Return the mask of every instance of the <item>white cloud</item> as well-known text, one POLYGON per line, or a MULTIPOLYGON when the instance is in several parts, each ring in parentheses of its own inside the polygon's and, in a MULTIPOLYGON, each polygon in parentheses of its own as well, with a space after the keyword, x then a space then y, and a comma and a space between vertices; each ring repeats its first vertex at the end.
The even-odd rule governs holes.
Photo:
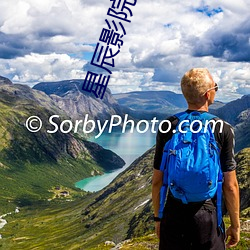
MULTIPOLYGON (((249 62, 235 59, 245 57, 241 54, 247 52, 247 43, 243 41, 243 36, 238 36, 239 32, 248 36, 246 29, 250 18, 249 10, 250 2, 246 0, 233 1, 211 0, 195 0, 180 2, 173 0, 144 0, 131 7, 133 14, 131 22, 124 24, 127 33, 123 39, 124 43, 119 54, 115 58, 115 67, 109 85, 113 92, 126 92, 132 90, 172 90, 179 91, 179 82, 184 72, 193 67, 205 67, 209 69, 220 86, 218 97, 225 101, 249 92, 249 62), (230 42, 225 43, 226 36, 220 34, 231 34, 236 36, 235 41, 244 43, 244 51, 239 51, 238 47, 232 49, 230 42), (246 28, 242 25, 244 21, 246 28)), ((113 2, 108 1, 86 0, 11 0, 0 2, 0 51, 0 56, 7 59, 0 59, 1 74, 9 76, 16 82, 26 83, 84 77, 86 73, 81 69, 87 62, 82 59, 86 52, 93 52, 93 44, 97 43, 103 27, 107 27, 104 21, 107 16, 107 11, 113 2)))
POLYGON ((47 55, 41 55, 33 53, 23 57, 19 57, 15 59, 8 60, 7 64, 4 59, 0 59, 0 63, 6 67, 2 67, 2 74, 12 75, 11 80, 15 83, 22 83, 27 84, 31 86, 38 82, 45 81, 57 81, 65 79, 77 79, 85 77, 85 72, 83 72, 82 67, 87 61, 73 58, 66 54, 58 54, 54 53, 47 55))

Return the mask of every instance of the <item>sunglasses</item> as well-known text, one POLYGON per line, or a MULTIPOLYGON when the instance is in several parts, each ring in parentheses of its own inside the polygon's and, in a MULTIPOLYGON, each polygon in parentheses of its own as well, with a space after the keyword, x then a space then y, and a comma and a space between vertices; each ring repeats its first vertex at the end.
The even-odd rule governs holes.
POLYGON ((218 87, 219 88, 217 83, 215 83, 215 86, 206 90, 206 92, 202 95, 204 95, 209 91, 215 89, 216 93, 218 91, 218 87))

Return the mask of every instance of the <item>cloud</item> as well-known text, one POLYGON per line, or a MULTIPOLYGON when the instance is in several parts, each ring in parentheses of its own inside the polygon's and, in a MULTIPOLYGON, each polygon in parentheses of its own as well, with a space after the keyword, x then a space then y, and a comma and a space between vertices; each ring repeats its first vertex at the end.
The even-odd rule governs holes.
POLYGON ((85 47, 81 44, 88 44, 97 40, 101 30, 101 26, 104 21, 105 9, 103 5, 86 7, 82 5, 80 1, 76 0, 72 0, 71 2, 55 0, 51 1, 46 0, 42 1, 25 0, 21 1, 11 0, 7 4, 2 1, 0 4, 0 13, 5 12, 0 23, 0 40, 2 52, 0 57, 8 59, 26 55, 32 52, 35 53, 45 54, 54 52, 59 53, 74 53, 80 51, 85 52, 85 47))
MULTIPOLYGON (((250 51, 249 44, 250 26, 249 1, 245 0, 232 1, 212 0, 195 0, 180 2, 173 0, 166 1, 162 0, 145 0, 137 2, 136 6, 131 7, 133 14, 130 23, 123 23, 127 33, 123 38, 123 45, 115 58, 115 67, 111 69, 113 73, 110 80, 109 86, 113 92, 126 92, 130 90, 170 90, 180 91, 179 84, 182 75, 192 67, 205 67, 209 69, 219 84, 222 92, 218 91, 218 97, 226 100, 240 96, 249 91, 249 65, 250 51)), ((83 77, 88 70, 100 70, 90 65, 91 58, 103 28, 107 28, 106 20, 108 8, 112 6, 112 1, 82 0, 21 0, 0 1, 0 43, 1 73, 17 82, 30 83, 47 79, 59 80, 72 78, 72 76, 83 77), (36 61, 44 59, 44 63, 40 64, 36 61)))
POLYGON ((250 62, 250 43, 249 39, 250 35, 250 19, 248 19, 238 24, 238 27, 234 28, 235 29, 225 31, 219 26, 212 30, 207 31, 207 33, 199 39, 197 40, 193 49, 193 55, 198 57, 211 55, 215 57, 224 59, 227 61, 246 62, 250 62))
POLYGON ((54 53, 47 55, 43 55, 32 53, 23 57, 20 57, 6 61, 0 58, 1 68, 1 72, 5 75, 10 75, 13 82, 16 83, 22 83, 27 84, 31 86, 38 82, 45 81, 58 81, 64 79, 75 79, 84 78, 86 74, 82 69, 82 65, 86 63, 86 61, 78 59, 72 58, 66 54, 58 54, 54 53))

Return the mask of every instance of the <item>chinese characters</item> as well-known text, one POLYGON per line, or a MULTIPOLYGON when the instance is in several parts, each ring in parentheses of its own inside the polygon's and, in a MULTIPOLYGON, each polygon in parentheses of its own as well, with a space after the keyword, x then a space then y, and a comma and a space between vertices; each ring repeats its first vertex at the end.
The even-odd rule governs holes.
POLYGON ((113 68, 115 67, 115 63, 114 59, 120 52, 120 50, 123 45, 123 37, 127 34, 124 25, 125 23, 129 23, 132 21, 130 19, 133 15, 131 7, 136 5, 137 0, 109 0, 113 2, 111 8, 109 8, 107 14, 108 18, 112 17, 112 20, 105 19, 107 27, 102 29, 99 39, 99 41, 97 44, 90 64, 96 67, 100 68, 105 71, 106 74, 100 74, 90 71, 88 71, 83 84, 82 90, 92 93, 98 98, 103 98, 105 92, 112 73, 110 67, 113 68))

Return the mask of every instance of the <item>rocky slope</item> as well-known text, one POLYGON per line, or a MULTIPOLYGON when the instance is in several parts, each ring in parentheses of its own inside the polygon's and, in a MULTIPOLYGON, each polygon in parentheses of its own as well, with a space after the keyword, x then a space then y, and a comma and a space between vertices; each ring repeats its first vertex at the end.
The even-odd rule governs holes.
POLYGON ((238 123, 237 119, 241 112, 242 112, 250 108, 250 93, 249 95, 245 95, 241 98, 230 102, 215 111, 214 113, 234 126, 238 123))
POLYGON ((247 209, 248 207, 248 211, 245 215, 249 217, 250 217, 250 209, 249 211, 250 205, 250 148, 246 148, 242 150, 236 155, 237 169, 237 176, 240 188, 240 192, 241 202, 240 201, 241 206, 241 210, 247 209))
POLYGON ((250 109, 250 95, 246 95, 241 98, 228 103, 222 107, 221 107, 210 112, 214 114, 228 122, 234 127, 236 144, 235 148, 235 152, 237 152, 242 149, 250 146, 250 115, 249 117, 250 109))
POLYGON ((236 123, 235 130, 236 142, 235 151, 237 152, 243 148, 250 147, 250 108, 248 108, 240 113, 237 118, 236 120, 237 124, 236 123))
POLYGON ((52 82, 45 82, 39 83, 32 88, 44 92, 51 97, 58 107, 66 112, 68 116, 74 119, 83 119, 86 113, 89 115, 89 119, 104 121, 107 119, 110 119, 111 115, 117 114, 122 116, 123 114, 118 103, 113 97, 109 89, 106 90, 105 94, 103 99, 96 98, 93 94, 85 91, 80 90, 83 83, 83 80, 64 80, 66 81, 52 82))
POLYGON ((4 77, 0 76, 0 84, 13 84, 9 79, 4 77))
MULTIPOLYGON (((117 177, 112 183, 99 193, 92 203, 85 207, 83 211, 83 222, 86 228, 94 231, 98 229, 100 232, 96 235, 92 235, 91 239, 96 242, 99 242, 104 239, 111 240, 115 242, 121 241, 121 238, 127 239, 144 235, 145 233, 153 231, 152 214, 151 186, 153 159, 154 149, 151 149, 139 158, 124 172, 117 177)), ((250 192, 249 188, 250 184, 249 182, 250 154, 250 148, 241 151, 235 156, 238 164, 238 171, 241 194, 241 210, 249 208, 250 192)), ((92 242, 88 242, 85 246, 92 245, 92 242)), ((91 232, 86 232, 87 234, 91 232)))
MULTIPOLYGON (((153 212, 152 208, 151 193, 152 167, 154 148, 152 148, 143 155, 133 162, 129 168, 118 176, 111 184, 101 191, 87 195, 83 199, 74 201, 70 203, 52 203, 49 205, 43 204, 42 207, 36 207, 31 210, 25 210, 18 215, 13 216, 5 227, 3 234, 3 247, 15 247, 12 249, 33 249, 38 246, 42 249, 88 249, 95 250, 112 249, 112 246, 105 245, 105 241, 111 241, 115 243, 117 249, 154 249, 157 244, 156 236, 142 237, 154 231, 154 224, 152 216, 153 212), (141 237, 137 239, 124 241, 135 237, 141 237), (19 230, 12 233, 17 226, 19 230), (82 215, 80 217, 80 211, 82 211, 82 215)), ((249 177, 250 157, 249 148, 240 152, 236 157, 238 164, 238 175, 241 191, 241 209, 245 209, 249 208, 249 177)), ((242 230, 240 247, 235 249, 246 249, 249 230, 242 230)), ((226 222, 228 226, 229 219, 227 217, 226 222)))
POLYGON ((67 115, 57 107, 51 98, 41 91, 33 90, 27 86, 2 82, 0 85, 0 176, 1 187, 5 191, 0 200, 0 210, 7 200, 14 202, 20 200, 19 198, 26 194, 33 200, 37 200, 41 198, 49 197, 48 190, 54 185, 61 185, 73 187, 75 182, 90 176, 92 172, 96 174, 122 167, 125 163, 121 158, 109 150, 104 149, 98 145, 84 140, 84 137, 70 133, 63 133, 59 131, 53 134, 47 133, 47 129, 52 130, 55 128, 48 122, 49 116, 56 114, 61 116, 55 121, 59 127, 63 119, 68 119, 67 115), (25 125, 27 118, 31 116, 39 116, 43 123, 42 129, 36 133, 29 132, 25 125))

